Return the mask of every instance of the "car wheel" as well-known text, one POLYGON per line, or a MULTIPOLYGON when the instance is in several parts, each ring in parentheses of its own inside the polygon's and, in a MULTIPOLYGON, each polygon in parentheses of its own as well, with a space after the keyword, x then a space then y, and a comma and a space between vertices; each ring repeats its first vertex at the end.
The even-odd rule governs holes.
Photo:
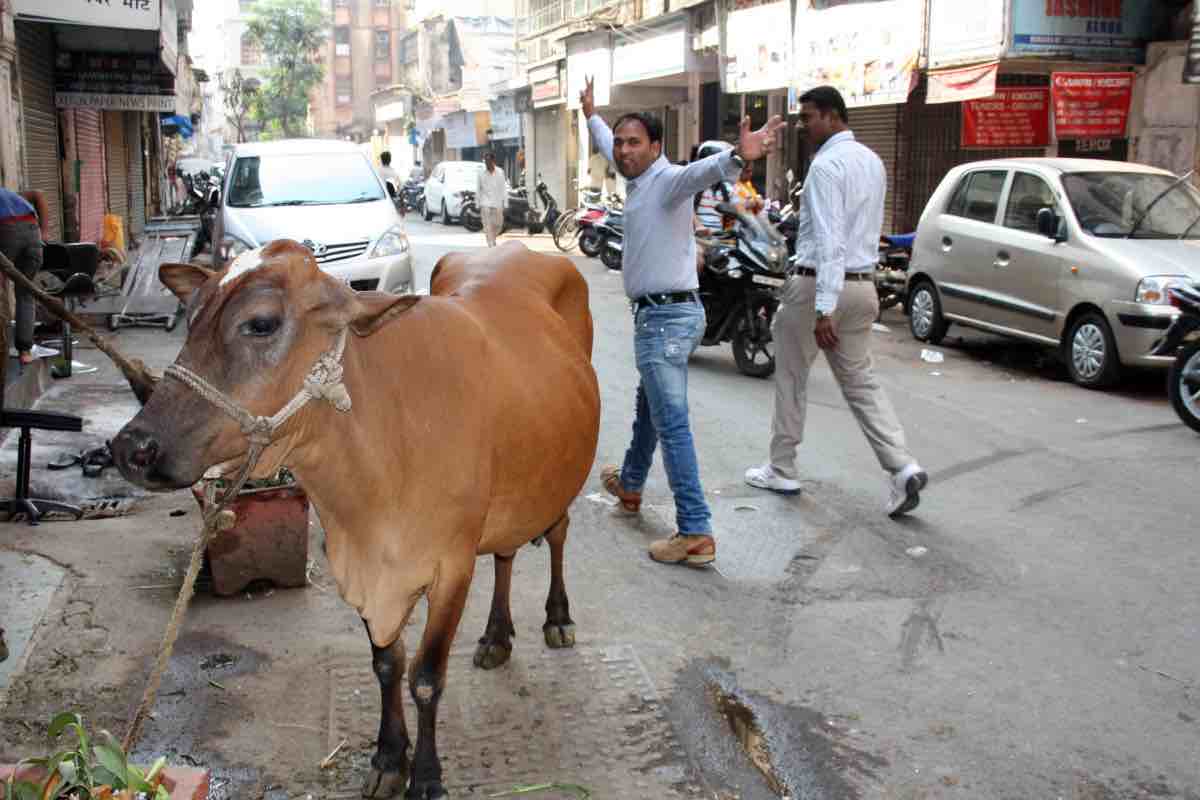
POLYGON ((442 203, 441 214, 441 220, 442 224, 448 226, 452 224, 452 220, 448 213, 448 208, 444 199, 442 203))
POLYGON ((1200 344, 1192 344, 1183 349, 1172 366, 1169 375, 1169 395, 1172 404, 1179 417, 1190 427, 1200 433, 1200 344))
POLYGON ((934 285, 929 281, 920 281, 913 290, 908 309, 910 330, 916 340, 935 345, 941 344, 950 325, 943 317, 938 296, 934 285))
POLYGON ((1120 379, 1120 362, 1115 340, 1107 321, 1099 312, 1089 311, 1079 316, 1071 326, 1063 344, 1065 358, 1070 376, 1075 383, 1086 388, 1104 388, 1114 384, 1120 379))
POLYGON ((433 216, 426 203, 422 200, 420 204, 422 216, 424 221, 428 222, 432 220, 433 216))

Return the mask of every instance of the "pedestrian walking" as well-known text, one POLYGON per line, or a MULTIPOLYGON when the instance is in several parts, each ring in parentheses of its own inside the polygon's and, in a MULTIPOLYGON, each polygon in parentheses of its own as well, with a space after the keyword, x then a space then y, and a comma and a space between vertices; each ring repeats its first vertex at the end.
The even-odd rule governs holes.
MULTIPOLYGON (((27 277, 32 278, 41 268, 43 261, 43 238, 46 232, 48 208, 43 195, 37 191, 18 193, 0 187, 0 251, 27 277)), ((35 306, 33 297, 25 287, 15 286, 15 345, 21 365, 32 364, 33 331, 35 324, 35 306)))
POLYGON ((488 247, 495 247, 497 237, 501 231, 503 223, 503 215, 507 200, 506 179, 504 173, 496 168, 494 153, 488 151, 485 156, 486 169, 479 173, 477 195, 484 232, 488 247))
POLYGON ((625 234, 622 277, 634 315, 634 345, 639 376, 632 439, 621 467, 610 465, 601 470, 604 487, 631 513, 640 510, 641 494, 657 446, 661 443, 663 462, 675 501, 677 534, 649 545, 649 556, 659 562, 703 566, 716 559, 710 511, 704 496, 689 418, 687 391, 688 360, 705 330, 705 313, 699 301, 693 221, 693 196, 707 186, 737 177, 745 163, 769 154, 782 120, 775 116, 760 130, 751 132, 748 118, 743 119, 738 146, 685 166, 671 165, 663 154, 662 122, 645 113, 624 114, 611 129, 595 112, 591 78, 579 98, 594 142, 626 181, 625 234))
POLYGON ((895 517, 915 509, 928 477, 907 448, 903 429, 891 404, 875 376, 871 355, 871 328, 880 311, 873 278, 883 218, 887 174, 878 155, 857 141, 849 128, 845 102, 836 88, 822 85, 801 95, 800 121, 816 154, 809 168, 799 206, 795 275, 785 284, 773 327, 776 360, 774 412, 769 462, 746 470, 745 481, 752 486, 792 495, 801 490, 794 458, 803 438, 807 401, 807 383, 812 362, 822 350, 843 394, 883 469, 889 474, 888 515, 895 517))

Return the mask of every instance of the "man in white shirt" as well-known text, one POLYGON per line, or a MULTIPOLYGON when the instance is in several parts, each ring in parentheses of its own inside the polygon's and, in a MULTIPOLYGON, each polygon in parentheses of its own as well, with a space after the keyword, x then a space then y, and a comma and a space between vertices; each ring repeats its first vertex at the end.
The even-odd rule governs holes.
POLYGON ((486 169, 479 173, 477 192, 477 199, 480 210, 483 227, 488 247, 495 247, 497 237, 502 229, 504 209, 507 201, 506 179, 504 173, 496 168, 494 153, 489 151, 485 156, 486 169))
POLYGON ((888 399, 874 375, 870 350, 872 325, 880 310, 873 278, 883 218, 886 176, 882 162, 874 152, 854 139, 842 95, 833 87, 821 86, 802 94, 800 118, 816 154, 807 174, 799 208, 796 253, 797 273, 787 282, 773 326, 776 359, 774 415, 769 462, 747 470, 744 478, 749 485, 787 494, 801 491, 795 464, 796 451, 803 438, 807 380, 812 363, 822 349, 847 402, 884 470, 890 474, 886 512, 893 518, 914 509, 929 478, 907 449, 904 432, 888 399))
POLYGON ((403 184, 397 171, 390 166, 391 162, 391 152, 385 150, 380 153, 380 163, 379 174, 386 182, 390 182, 398 193, 402 188, 403 184))

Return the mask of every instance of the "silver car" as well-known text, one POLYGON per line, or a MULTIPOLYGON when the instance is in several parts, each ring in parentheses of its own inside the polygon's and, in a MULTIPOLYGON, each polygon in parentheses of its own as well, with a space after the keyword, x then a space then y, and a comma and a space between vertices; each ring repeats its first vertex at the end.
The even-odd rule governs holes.
POLYGON ((1059 347, 1074 382, 1086 387, 1110 386, 1119 380, 1122 366, 1167 367, 1172 359, 1149 355, 1153 346, 1178 313, 1166 297, 1168 285, 1200 282, 1200 194, 1187 179, 1159 169, 1132 163, 1082 159, 1032 158, 974 162, 956 167, 947 174, 921 214, 909 270, 907 310, 913 335, 919 340, 938 344, 952 323, 1059 347))
POLYGON ((225 265, 239 254, 280 238, 293 239, 309 246, 322 270, 342 280, 356 290, 382 290, 399 294, 411 290, 413 278, 410 248, 401 220, 381 178, 358 146, 348 142, 311 139, 238 144, 230 156, 215 239, 220 244, 214 261, 225 265))

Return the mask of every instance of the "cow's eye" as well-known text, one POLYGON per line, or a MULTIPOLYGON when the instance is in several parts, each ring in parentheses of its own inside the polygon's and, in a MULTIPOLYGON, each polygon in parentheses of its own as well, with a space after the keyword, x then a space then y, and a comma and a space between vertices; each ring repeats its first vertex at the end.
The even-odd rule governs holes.
POLYGON ((260 316, 252 318, 241 325, 241 334, 256 337, 266 337, 275 333, 281 325, 281 321, 279 317, 273 316, 260 316))

